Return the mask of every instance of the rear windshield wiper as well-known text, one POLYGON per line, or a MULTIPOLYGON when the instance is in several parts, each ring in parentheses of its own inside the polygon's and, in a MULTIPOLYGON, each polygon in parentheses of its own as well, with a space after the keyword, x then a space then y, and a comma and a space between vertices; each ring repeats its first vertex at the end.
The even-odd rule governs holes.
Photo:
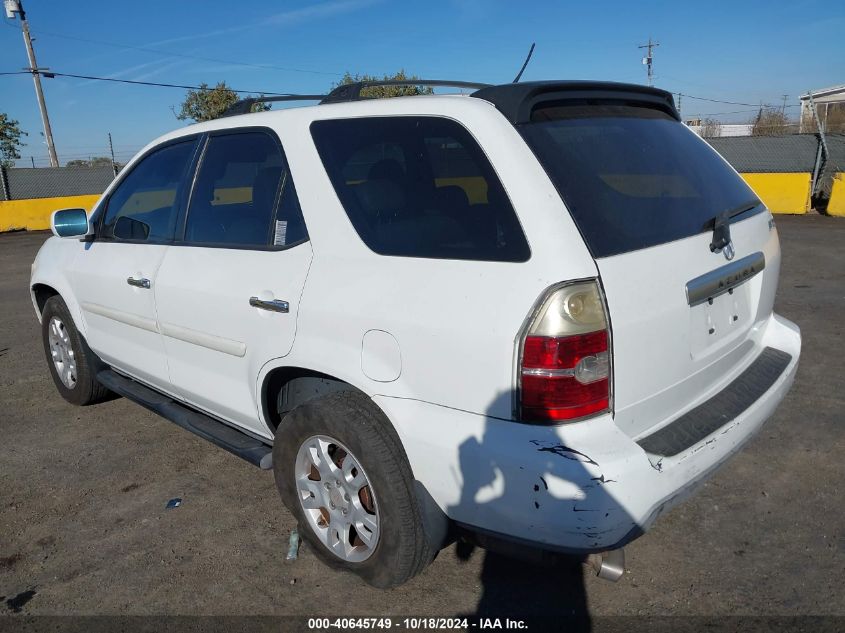
POLYGON ((723 212, 717 215, 705 224, 705 229, 709 228, 712 222, 713 238, 710 245, 711 252, 719 252, 729 244, 731 240, 730 233, 730 219, 755 208, 762 203, 757 199, 747 201, 723 212))
POLYGON ((738 205, 718 214, 704 223, 703 229, 715 229, 721 219, 723 222, 755 208, 761 204, 761 201, 754 199, 756 200, 748 200, 738 205))

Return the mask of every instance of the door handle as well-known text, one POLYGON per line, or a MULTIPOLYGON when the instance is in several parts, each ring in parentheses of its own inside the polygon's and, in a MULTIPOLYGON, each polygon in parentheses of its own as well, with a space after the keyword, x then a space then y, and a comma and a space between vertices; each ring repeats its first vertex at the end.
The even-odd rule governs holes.
POLYGON ((255 296, 249 298, 249 305, 257 308, 280 313, 289 313, 289 304, 287 301, 279 300, 262 300, 255 296))
POLYGON ((146 289, 150 289, 150 280, 146 278, 136 279, 130 276, 127 280, 127 284, 132 286, 146 289))

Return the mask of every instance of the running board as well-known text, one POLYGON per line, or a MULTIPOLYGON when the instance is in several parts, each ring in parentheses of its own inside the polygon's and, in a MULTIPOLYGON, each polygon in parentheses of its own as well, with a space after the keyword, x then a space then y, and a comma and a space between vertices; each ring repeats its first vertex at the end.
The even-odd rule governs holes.
POLYGON ((97 380, 104 386, 112 391, 137 403, 181 427, 262 469, 272 469, 272 447, 246 434, 211 417, 184 405, 165 395, 121 375, 109 369, 97 373, 97 380))

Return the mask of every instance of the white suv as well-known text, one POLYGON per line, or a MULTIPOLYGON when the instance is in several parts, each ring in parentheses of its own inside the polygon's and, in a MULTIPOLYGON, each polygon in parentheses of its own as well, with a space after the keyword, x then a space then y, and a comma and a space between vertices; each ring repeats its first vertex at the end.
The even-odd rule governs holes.
POLYGON ((225 117, 167 134, 140 151, 105 193, 89 217, 81 210, 61 210, 32 268, 31 289, 50 369, 61 396, 82 406, 114 391, 273 473, 282 498, 319 557, 380 587, 396 586, 422 570, 451 537, 472 537, 485 546, 521 546, 582 555, 621 549, 738 450, 773 412, 793 382, 800 351, 799 328, 772 312, 781 256, 772 216, 729 165, 680 121, 670 93, 641 86, 588 82, 538 82, 482 87, 472 94, 359 99, 361 85, 339 89, 314 106, 225 117))

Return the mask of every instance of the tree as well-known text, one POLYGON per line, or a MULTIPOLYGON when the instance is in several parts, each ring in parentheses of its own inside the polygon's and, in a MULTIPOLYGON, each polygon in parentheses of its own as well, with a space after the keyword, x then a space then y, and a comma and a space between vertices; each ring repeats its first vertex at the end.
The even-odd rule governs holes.
POLYGON ((700 131, 702 138, 710 138, 719 137, 721 134, 721 124, 716 120, 712 118, 706 118, 701 121, 700 131))
MULTIPOLYGON (((189 90, 176 117, 180 120, 190 119, 197 122, 212 120, 221 116, 226 110, 240 99, 237 93, 226 85, 225 81, 218 83, 214 88, 210 88, 206 83, 201 83, 199 90, 189 90)), ((253 105, 252 112, 270 110, 269 104, 258 103, 253 105)))
POLYGON ((22 131, 17 120, 10 119, 7 114, 0 112, 0 165, 7 167, 13 166, 15 160, 20 158, 20 148, 25 144, 21 142, 21 137, 28 134, 22 131))
POLYGON ((112 167, 112 162, 110 158, 100 156, 98 157, 93 157, 89 159, 79 159, 71 160, 66 163, 66 167, 101 167, 105 166, 112 167))
POLYGON ((752 136, 769 136, 782 135, 788 132, 789 121, 785 114, 779 109, 768 106, 760 108, 758 114, 752 122, 752 136))
MULTIPOLYGON (((400 86, 377 86, 361 89, 361 96, 368 98, 383 98, 414 95, 429 94, 433 94, 433 89, 429 87, 414 85, 400 86)), ((338 83, 333 85, 333 88, 354 83, 366 81, 392 80, 403 81, 412 81, 420 78, 414 75, 408 76, 403 69, 391 76, 385 75, 381 78, 370 75, 352 75, 347 71, 343 77, 338 83)))

